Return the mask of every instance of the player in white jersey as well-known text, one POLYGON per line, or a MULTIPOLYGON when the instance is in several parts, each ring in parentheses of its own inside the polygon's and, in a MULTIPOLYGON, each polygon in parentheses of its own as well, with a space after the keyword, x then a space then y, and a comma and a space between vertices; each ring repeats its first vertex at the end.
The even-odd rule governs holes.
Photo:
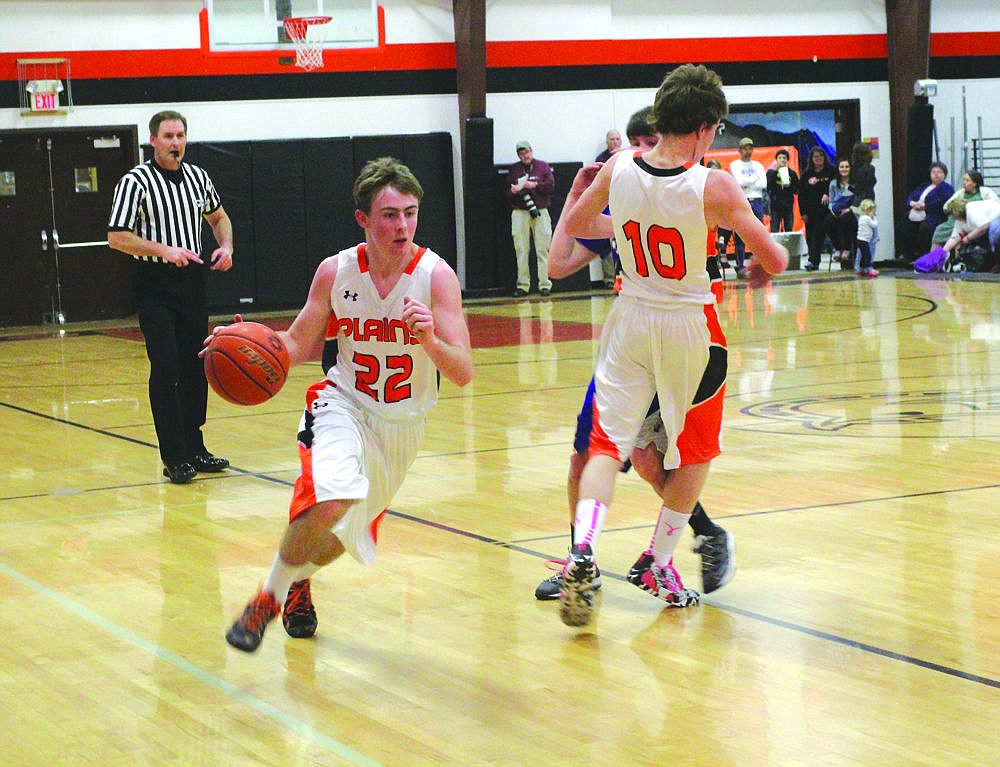
POLYGON ((454 271, 436 254, 413 243, 422 188, 408 168, 390 157, 368 162, 354 183, 355 218, 365 232, 365 242, 326 259, 317 269, 306 303, 283 338, 293 365, 308 360, 324 341, 337 343, 336 358, 325 379, 309 389, 298 435, 301 470, 290 507, 290 520, 266 581, 225 636, 230 645, 250 653, 259 646, 268 623, 283 611, 284 628, 293 637, 310 637, 318 626, 310 590, 310 576, 346 551, 366 565, 373 560, 379 522, 385 509, 400 486, 423 441, 425 411, 437 401, 436 371, 461 387, 469 382, 473 374, 469 332, 462 312, 460 287, 454 271))
MULTIPOLYGON (((728 531, 712 521, 698 502, 688 522, 696 538, 694 551, 701 556, 703 590, 708 593, 722 587, 732 578, 735 570, 733 540, 728 531)), ((663 465, 663 457, 667 442, 660 417, 658 401, 655 396, 638 435, 635 448, 622 470, 634 466, 638 475, 649 482, 659 497, 666 475, 663 465)), ((589 454, 593 417, 594 382, 592 377, 588 386, 583 405, 578 417, 567 481, 571 539, 573 535, 580 479, 589 454)), ((554 232, 548 265, 550 275, 559 278, 567 277, 597 257, 588 245, 566 235, 562 216, 554 232)), ((684 586, 679 573, 669 567, 665 571, 674 577, 653 591, 639 577, 630 581, 672 607, 685 607, 698 604, 698 593, 684 586)), ((660 136, 648 125, 652 107, 645 107, 632 115, 628 121, 627 134, 631 147, 648 152, 656 146, 660 136)), ((539 583, 535 591, 535 598, 542 601, 557 600, 561 591, 564 560, 549 560, 549 566, 558 563, 560 571, 539 583)), ((564 215, 575 204, 600 166, 588 166, 578 171, 563 209, 564 215)), ((707 267, 716 304, 722 301, 722 281, 717 256, 707 256, 707 267)), ((598 568, 592 584, 594 590, 601 588, 601 576, 598 568)), ((618 252, 613 250, 614 262, 618 264, 618 252)), ((609 217, 606 221, 609 233, 611 225, 609 217)))
POLYGON ((725 369, 723 350, 725 345, 710 289, 705 249, 708 231, 718 226, 735 230, 756 253, 747 275, 751 286, 760 286, 787 267, 788 252, 774 241, 754 215, 740 187, 729 174, 699 165, 728 109, 719 76, 703 66, 683 65, 667 75, 655 97, 651 126, 662 135, 654 149, 646 152, 621 152, 606 163, 566 216, 565 229, 573 237, 598 237, 608 232, 604 208, 608 205, 623 272, 622 290, 605 321, 595 374, 594 426, 590 443, 590 458, 581 477, 572 546, 563 574, 560 615, 566 625, 587 624, 592 614, 595 552, 620 465, 630 455, 654 392, 658 397, 668 442, 663 468, 672 470, 662 487, 662 505, 649 551, 636 562, 630 574, 655 591, 670 577, 667 568, 705 482, 712 459, 719 454, 725 369))

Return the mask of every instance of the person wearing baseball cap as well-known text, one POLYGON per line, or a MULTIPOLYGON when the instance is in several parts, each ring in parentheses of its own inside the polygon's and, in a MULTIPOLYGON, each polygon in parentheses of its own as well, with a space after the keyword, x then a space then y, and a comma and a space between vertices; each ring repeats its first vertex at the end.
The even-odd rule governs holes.
MULTIPOLYGON (((762 223, 764 219, 764 209, 763 194, 767 184, 766 171, 761 163, 752 159, 754 143, 750 137, 742 137, 738 143, 740 154, 740 159, 731 162, 729 170, 740 185, 750 204, 754 214, 762 223)), ((746 252, 745 244, 741 238, 734 233, 735 254, 737 263, 737 276, 744 279, 747 274, 745 266, 746 252)))
POLYGON ((552 284, 547 273, 548 254, 552 236, 552 225, 548 210, 555 185, 553 172, 546 162, 535 159, 530 142, 523 140, 516 142, 516 150, 519 160, 510 166, 507 176, 507 197, 512 207, 511 222, 513 240, 517 265, 517 275, 514 296, 521 298, 527 296, 530 290, 529 258, 531 239, 534 238, 539 292, 544 298, 550 294, 552 284))

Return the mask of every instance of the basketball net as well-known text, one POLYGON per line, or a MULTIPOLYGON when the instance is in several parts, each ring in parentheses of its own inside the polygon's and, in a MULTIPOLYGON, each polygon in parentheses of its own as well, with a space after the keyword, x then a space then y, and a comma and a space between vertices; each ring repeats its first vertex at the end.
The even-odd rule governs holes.
POLYGON ((310 71, 323 67, 323 47, 326 37, 327 28, 333 17, 328 16, 308 16, 304 17, 291 17, 284 19, 283 25, 287 35, 293 42, 296 52, 295 65, 306 71, 310 71))

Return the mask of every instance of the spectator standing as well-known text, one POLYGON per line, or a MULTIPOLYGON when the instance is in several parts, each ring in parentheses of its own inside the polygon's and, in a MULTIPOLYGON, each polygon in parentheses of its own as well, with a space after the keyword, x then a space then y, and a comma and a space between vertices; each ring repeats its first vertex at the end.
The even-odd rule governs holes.
POLYGON ((859 141, 853 144, 851 158, 851 184, 855 190, 854 206, 860 206, 860 202, 866 199, 875 200, 876 173, 872 164, 873 152, 867 143, 859 141))
POLYGON ((858 223, 858 228, 856 241, 858 254, 855 269, 860 276, 877 277, 878 273, 873 267, 874 253, 879 239, 876 212, 877 208, 874 201, 866 198, 862 200, 856 211, 858 223))
POLYGON ((794 224, 794 212, 795 198, 799 191, 799 177, 795 170, 788 166, 789 156, 787 149, 781 148, 776 153, 776 167, 767 171, 767 190, 770 202, 770 232, 792 232, 794 224))
POLYGON ((519 160, 510 166, 507 176, 507 196, 512 208, 512 235, 517 265, 516 287, 514 293, 515 297, 526 297, 530 290, 529 256, 532 238, 535 246, 539 291, 542 296, 549 296, 552 284, 547 275, 547 260, 552 234, 552 226, 548 209, 555 186, 554 174, 546 162, 534 158, 532 147, 528 141, 522 140, 515 145, 519 160))
POLYGON ((622 147, 622 141, 620 132, 614 129, 610 129, 606 135, 606 149, 595 158, 595 162, 605 162, 616 152, 622 147))
MULTIPOLYGON (((616 274, 616 260, 612 252, 611 245, 609 240, 606 248, 602 248, 599 254, 601 258, 603 282, 604 286, 610 288, 614 286, 616 274)), ((595 158, 595 162, 606 162, 613 154, 621 149, 622 145, 621 133, 613 128, 606 135, 606 149, 595 158)))
MULTIPOLYGON (((720 271, 720 278, 728 263, 728 259, 727 255, 728 245, 732 232, 721 227, 717 227, 709 233, 710 243, 706 252, 710 255, 714 253, 717 266, 720 271)), ((705 163, 707 167, 711 169, 722 170, 721 162, 718 159, 712 158, 705 163)))
MULTIPOLYGON (((729 170, 741 187, 754 215, 763 223, 764 217, 764 206, 763 195, 767 186, 767 179, 766 172, 761 163, 752 159, 754 143, 750 137, 744 137, 739 142, 740 159, 732 161, 729 170)), ((745 262, 747 256, 745 244, 738 232, 734 232, 734 240, 737 265, 737 276, 742 279, 747 277, 745 262)))
POLYGON ((811 149, 809 164, 800 181, 798 198, 800 213, 805 224, 808 258, 805 270, 814 271, 820 266, 823 247, 827 237, 830 216, 829 203, 829 184, 837 177, 836 170, 830 162, 823 147, 816 146, 811 149))
POLYGON ((896 247, 898 255, 905 261, 910 262, 929 250, 934 231, 946 218, 943 206, 954 193, 954 189, 946 180, 948 169, 944 163, 936 161, 930 164, 929 171, 930 181, 914 189, 907 198, 908 214, 896 226, 896 247))
POLYGON ((850 182, 851 166, 849 160, 841 160, 837 167, 837 177, 829 183, 828 194, 830 215, 829 224, 829 232, 833 251, 831 259, 840 263, 844 269, 853 264, 857 227, 857 220, 851 208, 854 198, 854 189, 850 182))
POLYGON ((136 260, 131 289, 150 365, 148 392, 164 475, 175 485, 190 482, 198 472, 219 472, 229 467, 228 460, 212 455, 205 446, 202 431, 206 419, 208 388, 202 360, 198 356, 209 327, 205 278, 207 270, 228 271, 233 264, 233 228, 209 175, 199 167, 183 162, 187 139, 187 119, 175 110, 156 113, 148 123, 154 158, 133 168, 120 179, 115 189, 108 227, 109 247, 131 255, 136 260), (206 264, 201 256, 202 218, 209 223, 218 245, 206 264))

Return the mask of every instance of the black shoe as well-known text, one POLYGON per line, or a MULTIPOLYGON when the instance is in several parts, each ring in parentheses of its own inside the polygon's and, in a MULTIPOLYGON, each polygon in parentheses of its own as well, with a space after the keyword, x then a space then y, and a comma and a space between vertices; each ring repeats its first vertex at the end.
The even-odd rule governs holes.
POLYGON ((528 292, 519 288, 514 290, 514 297, 520 298, 528 296, 528 292))
POLYGON ((294 638, 304 638, 313 637, 319 624, 311 598, 310 580, 306 579, 292 583, 285 602, 282 615, 283 624, 287 634, 294 638))
POLYGON ((190 482, 196 475, 196 469, 191 463, 187 461, 163 467, 163 476, 169 478, 170 482, 176 484, 184 484, 190 482))
MULTIPOLYGON (((560 571, 539 583, 535 591, 535 598, 540 601, 552 601, 557 600, 562 586, 563 576, 561 571, 560 571)), ((600 589, 602 585, 602 580, 599 568, 595 568, 595 575, 592 582, 592 587, 595 591, 600 589)))
POLYGON ((818 265, 811 262, 807 262, 803 268, 807 271, 814 271, 818 270, 818 265))
POLYGON ((214 456, 209 453, 204 453, 191 458, 189 463, 197 473, 213 473, 222 471, 230 467, 230 462, 224 458, 214 456))
POLYGON ((551 290, 548 288, 543 288, 539 290, 541 297, 548 297, 550 294, 551 290))
POLYGON ((587 544, 577 544, 572 547, 566 565, 563 570, 560 594, 560 618, 566 626, 580 627, 589 623, 593 610, 593 582, 597 571, 591 546, 587 544))
POLYGON ((709 535, 697 535, 694 540, 693 552, 701 556, 701 566, 703 586, 703 590, 706 594, 715 591, 728 583, 735 573, 736 568, 734 560, 735 549, 732 537, 726 530, 716 525, 714 532, 709 535))
POLYGON ((254 652, 260 644, 268 623, 280 614, 281 608, 272 594, 261 590, 247 606, 241 616, 230 628, 226 634, 226 641, 232 646, 245 652, 254 652))

